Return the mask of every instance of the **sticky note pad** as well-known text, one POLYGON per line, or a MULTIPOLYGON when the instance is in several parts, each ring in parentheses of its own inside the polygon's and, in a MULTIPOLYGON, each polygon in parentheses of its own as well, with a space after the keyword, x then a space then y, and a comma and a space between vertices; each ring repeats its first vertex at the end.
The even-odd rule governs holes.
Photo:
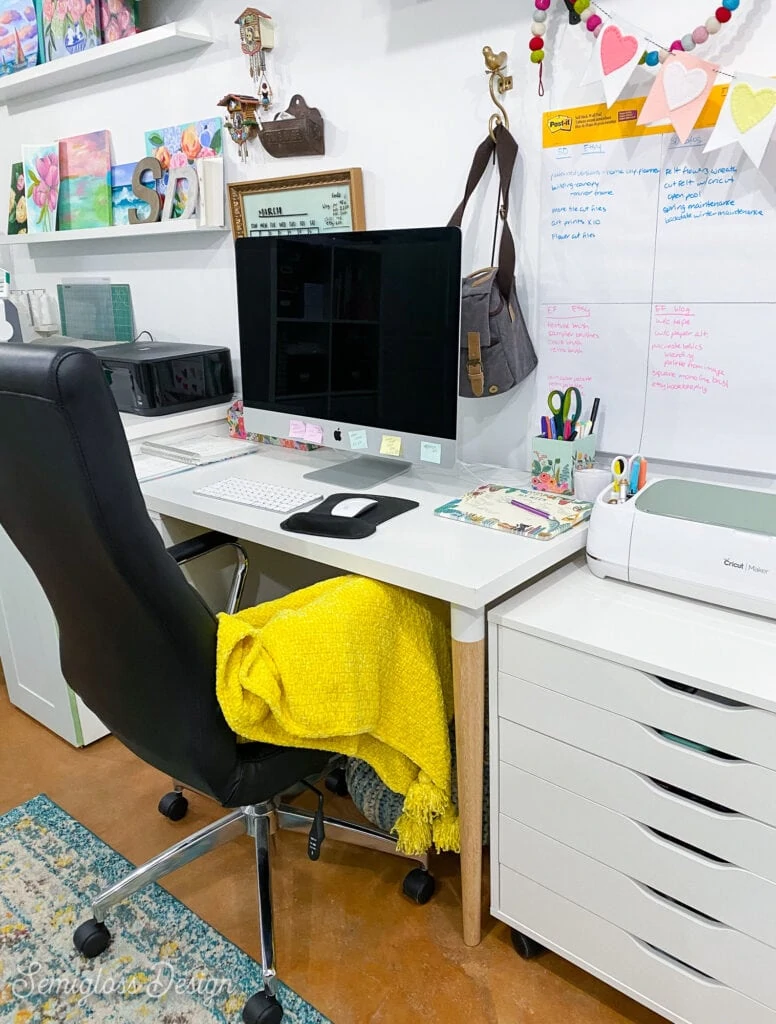
POLYGON ((383 435, 379 454, 397 457, 401 456, 402 452, 402 437, 383 435))
POLYGON ((348 436, 351 450, 368 450, 368 445, 367 432, 364 430, 359 430, 355 431, 350 431, 348 436))
POLYGON ((307 423, 305 427, 304 436, 305 441, 315 444, 323 444, 323 429, 319 426, 307 423))
POLYGON ((290 423, 288 435, 289 438, 302 440, 305 436, 306 425, 303 421, 291 420, 290 423))
POLYGON ((421 461, 441 465, 442 448, 441 444, 429 442, 421 442, 420 451, 420 457, 421 461))

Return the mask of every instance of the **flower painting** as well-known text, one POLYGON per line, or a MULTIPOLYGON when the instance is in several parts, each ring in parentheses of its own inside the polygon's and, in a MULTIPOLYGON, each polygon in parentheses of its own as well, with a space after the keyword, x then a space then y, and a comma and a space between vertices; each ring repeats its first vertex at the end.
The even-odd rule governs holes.
POLYGON ((61 140, 59 146, 59 153, 62 184, 59 211, 59 230, 86 229, 111 226, 112 220, 112 203, 111 148, 110 131, 99 131, 61 140))
MULTIPOLYGON (((146 132, 146 155, 156 157, 160 162, 164 176, 159 188, 160 194, 165 195, 171 169, 193 165, 197 159, 222 156, 222 138, 223 120, 219 116, 209 120, 174 126, 146 132)), ((176 193, 173 217, 179 217, 185 205, 185 195, 184 186, 180 184, 176 193)))
POLYGON ((45 57, 49 61, 84 51, 100 44, 101 40, 98 5, 98 0, 42 0, 42 26, 45 57))
POLYGON ((26 214, 29 233, 44 233, 56 230, 58 205, 60 190, 60 174, 58 148, 56 142, 48 145, 22 146, 26 196, 26 214))
POLYGON ((0 0, 0 77, 36 65, 38 61, 38 49, 39 43, 37 17, 33 0, 0 0))
POLYGON ((138 30, 137 4, 136 0, 101 0, 100 6, 102 37, 104 43, 114 42, 135 34, 138 30))
POLYGON ((8 234, 13 235, 28 233, 27 214, 26 184, 23 163, 13 163, 11 170, 11 177, 9 201, 8 234))

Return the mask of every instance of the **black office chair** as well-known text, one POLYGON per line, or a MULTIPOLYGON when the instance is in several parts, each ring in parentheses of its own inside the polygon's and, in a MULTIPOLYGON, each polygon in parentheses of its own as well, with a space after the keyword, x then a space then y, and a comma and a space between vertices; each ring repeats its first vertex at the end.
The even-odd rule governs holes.
MULTIPOLYGON (((82 349, 0 345, 0 523, 32 568, 47 595, 59 625, 61 666, 69 685, 124 745, 186 788, 203 793, 236 810, 167 850, 100 895, 92 906, 93 918, 76 929, 74 943, 83 956, 94 958, 108 947, 111 935, 103 922, 109 909, 139 889, 226 842, 247 833, 254 837, 258 875, 259 925, 264 990, 251 997, 242 1012, 245 1024, 276 1024, 284 1017, 276 992, 270 883, 269 838, 272 818, 279 828, 310 832, 311 856, 316 857, 325 825, 330 836, 395 854, 395 841, 378 831, 281 804, 276 799, 304 780, 321 777, 332 758, 331 753, 253 743, 239 744, 223 717, 215 695, 216 620, 177 565, 236 541, 224 534, 206 534, 167 551, 146 511, 119 416, 96 355, 82 349)), ((237 604, 246 568, 240 555, 231 597, 233 608, 237 604)))

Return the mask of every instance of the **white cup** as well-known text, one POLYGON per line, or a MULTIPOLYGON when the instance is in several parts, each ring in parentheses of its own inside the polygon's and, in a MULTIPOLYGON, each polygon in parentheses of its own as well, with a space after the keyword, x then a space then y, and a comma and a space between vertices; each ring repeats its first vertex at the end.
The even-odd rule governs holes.
POLYGON ((611 473, 602 469, 591 468, 575 470, 574 475, 574 497, 583 501, 595 501, 602 491, 611 484, 611 473))

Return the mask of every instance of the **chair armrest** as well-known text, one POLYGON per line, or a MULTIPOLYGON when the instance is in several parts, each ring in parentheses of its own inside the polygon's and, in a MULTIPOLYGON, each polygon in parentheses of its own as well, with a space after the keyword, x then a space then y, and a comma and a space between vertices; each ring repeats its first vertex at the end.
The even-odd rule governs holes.
POLYGON ((168 553, 176 562, 180 566, 216 550, 229 546, 234 549, 236 564, 225 610, 230 614, 236 613, 239 609, 248 569, 248 557, 244 548, 235 537, 215 531, 209 531, 167 549, 168 553))
POLYGON ((167 549, 168 554, 180 565, 209 553, 220 548, 238 543, 237 538, 215 531, 209 531, 177 544, 167 549))

